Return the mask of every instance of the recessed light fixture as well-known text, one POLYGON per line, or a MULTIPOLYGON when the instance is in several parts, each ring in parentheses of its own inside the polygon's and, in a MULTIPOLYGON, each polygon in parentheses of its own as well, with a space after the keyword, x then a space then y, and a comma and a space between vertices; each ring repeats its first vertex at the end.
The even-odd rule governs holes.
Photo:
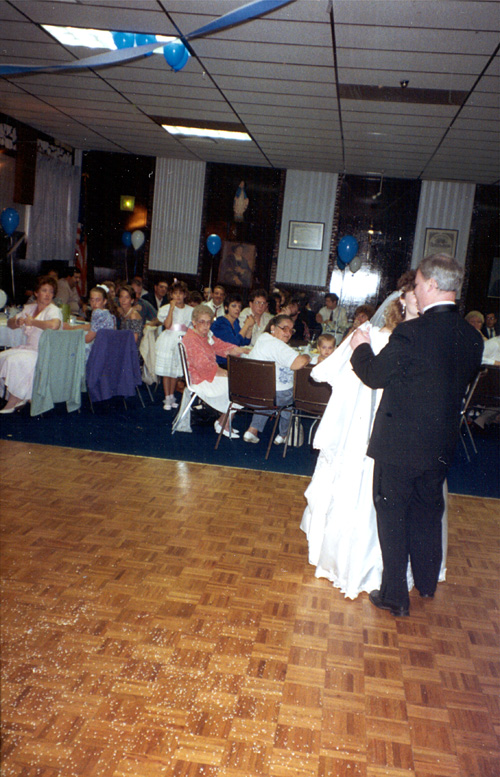
POLYGON ((251 141, 251 137, 246 132, 194 127, 163 124, 161 126, 169 133, 176 136, 218 139, 242 141, 251 141))
MULTIPOLYGON (((111 31, 49 25, 40 25, 59 42, 67 46, 76 46, 101 49, 117 50, 111 31)), ((156 39, 161 45, 153 52, 163 54, 163 45, 176 39, 172 36, 166 36, 156 35, 156 39)))

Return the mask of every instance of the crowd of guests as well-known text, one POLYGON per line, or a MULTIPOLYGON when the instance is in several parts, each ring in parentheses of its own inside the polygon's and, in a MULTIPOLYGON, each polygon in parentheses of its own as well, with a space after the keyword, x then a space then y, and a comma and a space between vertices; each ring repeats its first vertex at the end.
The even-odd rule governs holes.
MULTIPOLYGON (((228 405, 227 354, 247 356, 276 363, 276 395, 278 406, 290 404, 293 388, 293 373, 307 364, 323 361, 359 327, 372 319, 376 309, 367 303, 356 308, 351 322, 336 293, 327 293, 319 310, 313 308, 306 294, 275 289, 270 295, 265 289, 252 289, 245 306, 240 293, 227 294, 223 286, 205 287, 202 292, 190 290, 184 282, 175 280, 170 286, 165 279, 156 280, 151 291, 145 290, 141 276, 135 276, 130 283, 106 280, 91 289, 85 301, 79 294, 80 275, 76 268, 68 268, 60 279, 53 269, 40 279, 23 311, 7 323, 12 328, 25 327, 26 344, 0 354, 0 381, 9 390, 9 399, 1 413, 12 412, 30 399, 39 338, 43 328, 83 329, 85 333, 85 351, 87 360, 98 331, 102 329, 131 330, 139 349, 146 324, 155 328, 155 373, 161 380, 164 392, 163 408, 167 411, 178 409, 180 396, 176 391, 182 370, 178 344, 184 342, 192 382, 206 402, 222 414, 214 426, 218 432, 228 405), (313 343, 313 353, 298 353, 296 347, 313 343)), ((500 340, 496 314, 471 311, 464 318, 490 342, 493 364, 500 360, 500 340)), ((266 421, 266 416, 255 414, 243 438, 246 442, 257 443, 266 421)), ((275 443, 282 444, 288 423, 288 414, 284 411, 275 443)), ((223 434, 239 437, 229 420, 223 434)))

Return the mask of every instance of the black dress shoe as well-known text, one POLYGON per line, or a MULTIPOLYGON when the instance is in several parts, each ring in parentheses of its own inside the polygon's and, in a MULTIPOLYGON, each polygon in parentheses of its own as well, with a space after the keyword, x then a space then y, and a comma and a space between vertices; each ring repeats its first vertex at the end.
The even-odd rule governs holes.
POLYGON ((392 605, 384 602, 380 594, 380 590, 375 590, 369 593, 369 599, 371 603, 375 606, 380 609, 387 610, 393 615, 397 617, 400 616, 409 616, 409 608, 401 606, 392 605))
POLYGON ((425 598, 433 599, 434 598, 434 594, 428 593, 424 593, 420 592, 420 597, 425 598))

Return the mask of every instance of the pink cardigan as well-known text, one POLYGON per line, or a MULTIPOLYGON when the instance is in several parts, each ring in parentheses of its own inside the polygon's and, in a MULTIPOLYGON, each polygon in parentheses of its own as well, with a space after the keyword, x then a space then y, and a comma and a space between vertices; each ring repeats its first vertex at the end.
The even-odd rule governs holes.
POLYGON ((213 335, 213 344, 209 343, 208 338, 204 338, 199 335, 192 329, 188 329, 182 340, 184 346, 186 351, 191 381, 195 385, 205 381, 212 382, 215 377, 217 369, 216 355, 227 357, 228 353, 237 347, 232 343, 226 343, 213 335))

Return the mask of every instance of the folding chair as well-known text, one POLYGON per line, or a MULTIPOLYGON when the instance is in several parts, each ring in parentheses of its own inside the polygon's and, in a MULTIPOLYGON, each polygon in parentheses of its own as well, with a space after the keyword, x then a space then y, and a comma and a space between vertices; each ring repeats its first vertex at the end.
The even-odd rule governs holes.
POLYGON ((87 387, 92 410, 92 402, 107 400, 114 396, 122 396, 126 408, 125 396, 133 396, 136 392, 144 408, 145 407, 138 387, 142 384, 138 351, 133 333, 129 330, 102 330, 97 331, 87 363, 86 369, 87 387))
MULTIPOLYGON (((494 410, 500 410, 500 367, 496 366, 489 366, 480 370, 474 381, 470 385, 465 396, 460 419, 460 430, 463 424, 466 430, 475 455, 478 452, 474 442, 470 426, 467 421, 467 414, 473 409, 477 411, 494 410)), ((470 462, 470 458, 463 434, 461 438, 468 461, 470 462)))
POLYGON ((294 419, 301 417, 315 419, 309 431, 308 443, 310 445, 314 428, 317 422, 322 416, 330 398, 332 390, 330 385, 324 381, 320 383, 313 380, 310 373, 315 365, 307 365, 301 369, 294 372, 294 380, 293 409, 286 437, 283 454, 284 458, 287 452, 289 437, 289 432, 292 427, 294 419))
MULTIPOLYGON (((187 415, 191 408, 196 398, 201 399, 198 395, 195 387, 191 382, 188 364, 186 351, 182 342, 178 344, 179 350, 185 384, 185 387, 180 407, 173 423, 171 433, 174 434, 179 428, 183 420, 187 415)), ((181 431, 191 431, 189 420, 181 431)))
POLYGON ((221 431, 218 436, 215 448, 217 449, 228 418, 231 418, 233 413, 240 409, 251 410, 265 415, 276 416, 272 432, 265 456, 267 461, 277 425, 282 412, 287 406, 277 406, 275 397, 276 393, 276 367, 274 362, 263 361, 233 356, 229 353, 227 361, 230 404, 224 418, 221 431))

